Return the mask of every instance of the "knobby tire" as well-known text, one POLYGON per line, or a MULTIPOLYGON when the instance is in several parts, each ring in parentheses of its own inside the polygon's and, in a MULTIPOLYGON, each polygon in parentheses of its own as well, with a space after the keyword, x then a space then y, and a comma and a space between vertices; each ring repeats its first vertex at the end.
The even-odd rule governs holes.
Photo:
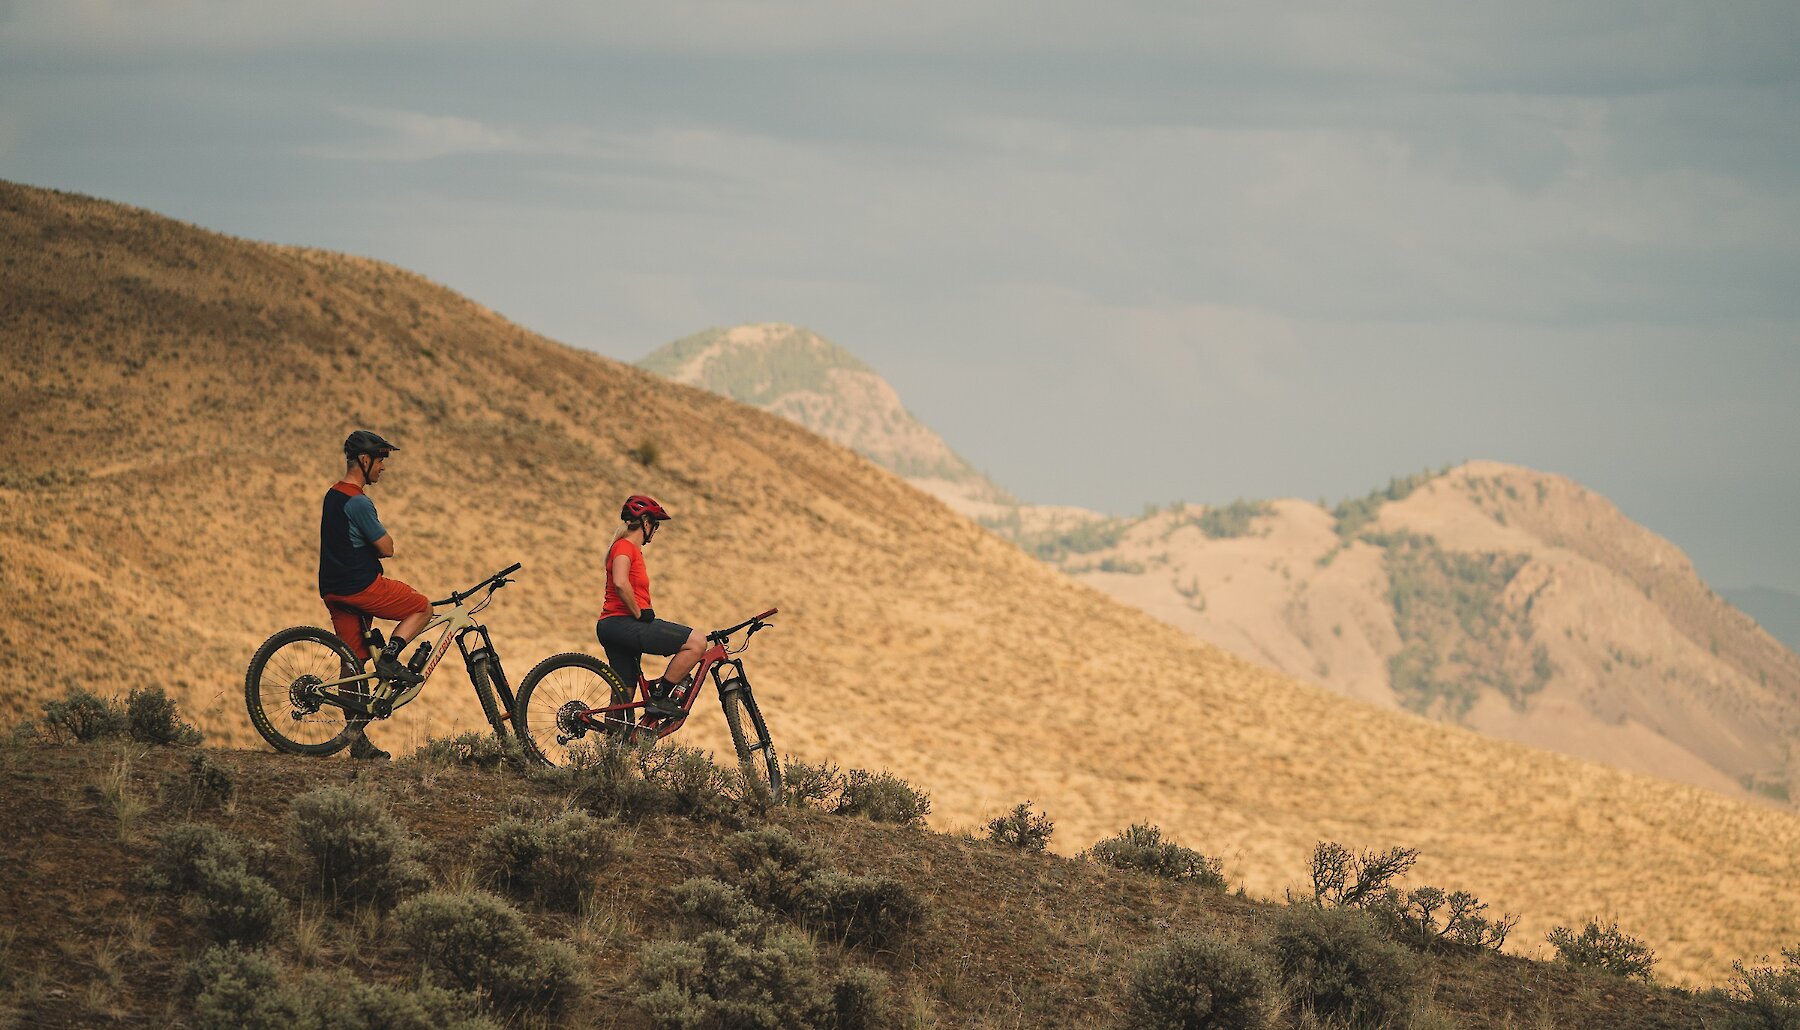
MULTIPOLYGON (((557 743, 556 713, 566 702, 577 701, 589 709, 630 702, 633 696, 609 664, 596 657, 580 653, 563 653, 544 659, 528 673, 518 688, 513 711, 514 729, 529 759, 543 765, 558 766, 568 764, 570 747, 557 743)), ((619 725, 587 731, 578 744, 604 747, 625 738, 632 726, 619 725)), ((634 713, 627 712, 621 718, 630 720, 634 713)))
POLYGON ((756 793, 767 792, 769 799, 780 800, 782 780, 779 764, 771 742, 767 726, 747 682, 734 676, 720 683, 721 704, 743 775, 756 793))
POLYGON ((291 627, 274 634, 259 647, 246 670, 244 702, 253 725, 266 742, 282 753, 318 757, 336 754, 351 743, 353 729, 365 720, 354 718, 335 706, 322 705, 317 711, 295 720, 288 690, 296 671, 302 669, 323 681, 347 676, 358 665, 348 646, 333 633, 314 626, 291 627), (318 726, 321 733, 335 725, 340 726, 332 737, 315 743, 296 739, 281 730, 288 724, 318 726), (338 669, 330 670, 327 651, 338 659, 338 669))

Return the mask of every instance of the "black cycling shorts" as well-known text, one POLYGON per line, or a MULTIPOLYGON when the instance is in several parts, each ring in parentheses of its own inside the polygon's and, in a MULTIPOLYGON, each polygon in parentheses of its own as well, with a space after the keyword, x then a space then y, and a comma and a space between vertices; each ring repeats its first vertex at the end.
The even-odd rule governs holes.
POLYGON ((646 653, 668 656, 673 655, 687 642, 693 630, 689 627, 663 619, 645 622, 626 616, 616 616, 597 621, 596 635, 606 654, 608 662, 619 675, 628 690, 634 690, 641 675, 641 656, 646 653))

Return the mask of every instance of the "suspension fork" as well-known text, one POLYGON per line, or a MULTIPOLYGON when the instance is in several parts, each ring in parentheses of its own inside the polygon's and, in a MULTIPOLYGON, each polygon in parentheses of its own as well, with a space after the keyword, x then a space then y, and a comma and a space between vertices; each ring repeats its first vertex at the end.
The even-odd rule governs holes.
POLYGON ((457 635, 456 642, 467 668, 474 656, 485 650, 492 658, 490 665, 490 680, 496 691, 502 710, 509 713, 515 708, 515 699, 509 683, 501 666, 498 654, 492 644, 490 636, 484 625, 474 624, 464 629, 457 635))
POLYGON ((748 681, 740 658, 728 658, 714 663, 709 671, 721 702, 728 693, 748 688, 748 681), (723 671, 727 668, 731 670, 730 675, 723 671), (728 681, 732 686, 725 686, 728 681))

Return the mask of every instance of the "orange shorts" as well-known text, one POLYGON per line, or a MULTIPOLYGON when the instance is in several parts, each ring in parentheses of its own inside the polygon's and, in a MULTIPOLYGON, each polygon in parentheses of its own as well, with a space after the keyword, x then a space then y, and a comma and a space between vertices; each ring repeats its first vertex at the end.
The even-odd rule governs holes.
POLYGON ((402 582, 379 575, 368 587, 351 595, 328 595, 322 598, 330 613, 334 630, 359 660, 367 660, 370 654, 362 636, 373 619, 402 620, 411 615, 430 610, 430 602, 424 595, 402 582))

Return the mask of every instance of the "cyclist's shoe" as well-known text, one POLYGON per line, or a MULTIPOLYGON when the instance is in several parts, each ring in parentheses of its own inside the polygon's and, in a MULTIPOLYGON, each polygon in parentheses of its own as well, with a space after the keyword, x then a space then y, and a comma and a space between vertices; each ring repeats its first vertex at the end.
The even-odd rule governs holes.
POLYGON ((350 754, 353 759, 380 761, 385 761, 391 758, 390 753, 375 746, 367 739, 365 734, 359 734, 352 743, 350 749, 350 754))
POLYGON ((376 657, 374 673, 391 686, 400 689, 404 689, 422 682, 424 677, 401 664, 396 658, 381 654, 376 657))
POLYGON ((676 720, 684 718, 687 714, 679 701, 671 697, 652 697, 645 705, 643 709, 643 719, 676 720))

